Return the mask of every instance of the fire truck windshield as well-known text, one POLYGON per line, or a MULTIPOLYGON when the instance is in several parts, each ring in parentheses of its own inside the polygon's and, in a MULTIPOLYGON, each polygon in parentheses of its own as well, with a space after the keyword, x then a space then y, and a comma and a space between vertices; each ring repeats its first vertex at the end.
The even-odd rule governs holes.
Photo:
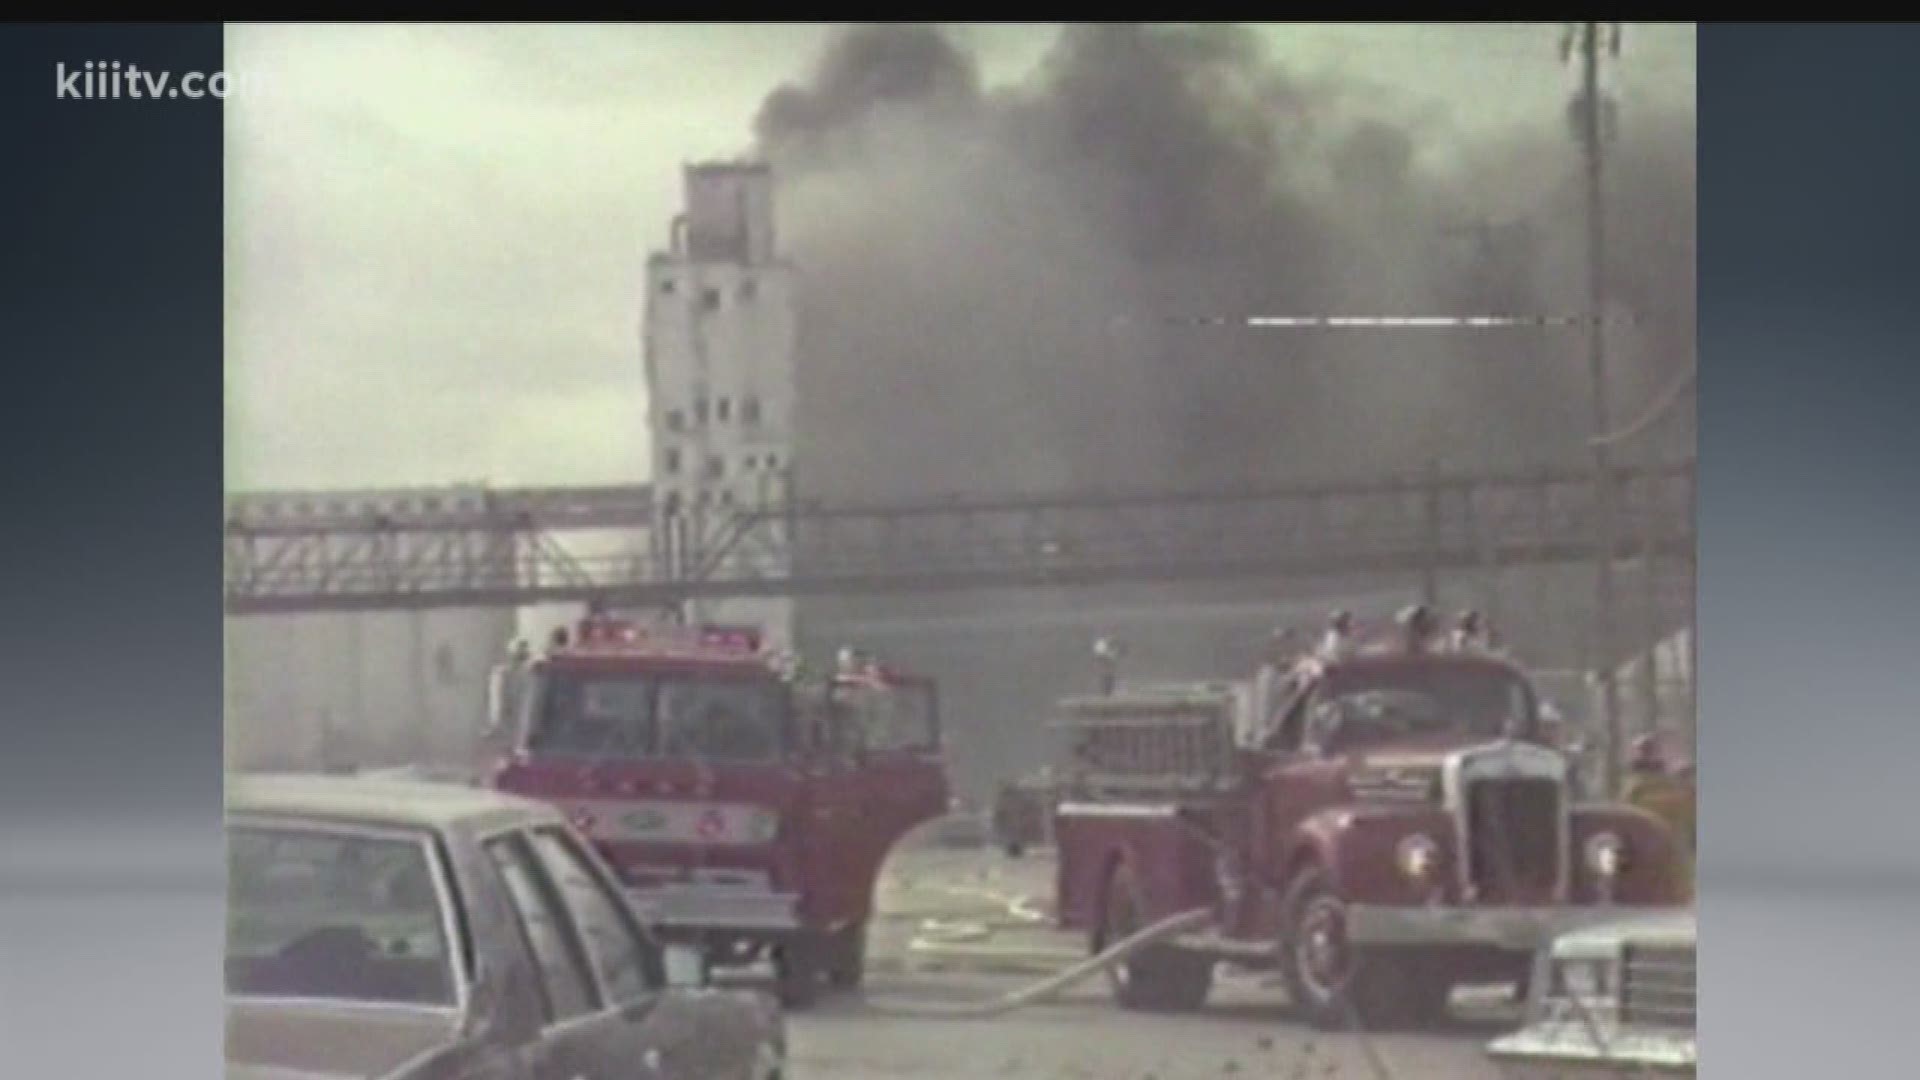
POLYGON ((585 756, 617 759, 680 758, 741 762, 777 761, 784 756, 787 744, 784 697, 780 685, 770 680, 705 678, 685 675, 645 675, 561 670, 547 673, 537 693, 525 748, 535 755, 585 756))
POLYGON ((1531 737, 1536 725, 1534 698, 1526 682, 1508 671, 1492 666, 1400 665, 1341 672, 1330 678, 1313 723, 1344 748, 1398 740, 1449 737, 1495 739, 1511 734, 1531 737))

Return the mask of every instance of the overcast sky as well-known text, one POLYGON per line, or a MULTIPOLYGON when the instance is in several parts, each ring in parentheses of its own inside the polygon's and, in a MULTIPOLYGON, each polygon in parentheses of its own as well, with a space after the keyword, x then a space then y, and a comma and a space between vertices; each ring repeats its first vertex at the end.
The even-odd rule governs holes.
MULTIPOLYGON (((227 68, 254 82, 226 104, 228 474, 230 488, 354 487, 449 483, 618 483, 645 479, 649 470, 638 326, 642 269, 678 207, 681 163, 744 151, 760 100, 778 84, 804 76, 829 29, 815 26, 265 26, 228 29, 227 68)), ((1361 78, 1466 136, 1517 124, 1561 123, 1573 76, 1557 55, 1557 24, 1476 26, 1278 26, 1261 28, 1273 57, 1301 74, 1361 78)), ((1638 98, 1692 108, 1695 34, 1689 26, 1630 27, 1616 81, 1629 106, 1638 98)), ((961 27, 990 83, 1017 83, 1047 50, 1052 26, 961 27)))

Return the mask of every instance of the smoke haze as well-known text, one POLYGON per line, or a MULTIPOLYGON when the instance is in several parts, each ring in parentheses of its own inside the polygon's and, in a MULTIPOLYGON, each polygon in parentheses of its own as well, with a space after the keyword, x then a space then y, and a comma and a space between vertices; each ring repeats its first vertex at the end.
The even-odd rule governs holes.
MULTIPOLYGON (((1414 470, 1437 458, 1462 467, 1584 463, 1592 420, 1584 336, 1575 328, 1318 332, 1176 325, 1170 319, 1256 315, 1580 315, 1586 306, 1583 165, 1566 98, 1543 98, 1537 125, 1467 138, 1417 102, 1400 102, 1355 79, 1297 76, 1268 58, 1256 33, 1233 28, 1068 27, 1025 83, 987 91, 970 54, 939 29, 884 27, 846 30, 831 41, 808 77, 771 93, 756 118, 757 151, 776 165, 783 242, 802 272, 799 484, 810 496, 920 496, 940 492, 1144 486, 1204 486, 1414 470)), ((1625 112, 1607 149, 1614 426, 1623 424, 1691 361, 1694 333, 1694 133, 1691 113, 1625 112)), ((1086 687, 1091 627, 992 633, 882 634, 889 652, 940 674, 954 722, 956 766, 966 786, 1027 769, 1044 751, 1037 721, 1057 695, 1086 687)), ((1246 677, 1255 661, 1261 619, 1214 627, 1170 619, 1185 604, 1220 600, 1224 590, 1174 585, 1129 590, 1127 597, 1170 614, 1164 624, 1125 626, 1137 677, 1246 677)), ((1541 662, 1576 661, 1591 575, 1572 569, 1508 574, 1503 630, 1541 662)), ((1026 594, 809 601, 808 622, 853 627, 879 616, 1037 618, 1085 609, 1085 595, 1026 594)), ((1274 618, 1317 618, 1322 600, 1241 585, 1231 595, 1266 600, 1274 618)), ((1691 451, 1691 409, 1634 449, 1645 455, 1691 451)), ((1363 599, 1394 582, 1348 582, 1340 602, 1378 615, 1408 596, 1363 599)), ((1491 597, 1449 582, 1445 602, 1487 605, 1491 597)))
MULTIPOLYGON (((1463 147, 1451 128, 1349 81, 1297 78, 1267 58, 1255 34, 1236 28, 1068 27, 1030 80, 1006 91, 986 92, 971 57, 939 29, 891 26, 845 30, 831 41, 809 77, 770 94, 755 121, 758 144, 780 175, 783 241, 802 269, 801 484, 814 495, 1197 483, 1381 472, 1440 459, 1463 464, 1577 461, 1591 426, 1582 335, 1572 328, 1323 332, 1175 325, 1171 318, 1258 315, 1578 314, 1584 309, 1584 217, 1579 150, 1565 101, 1543 101, 1540 125, 1463 147), (1474 226, 1513 223, 1481 247, 1474 226)), ((1634 321, 1610 333, 1616 415, 1625 416, 1689 362, 1693 335, 1693 118, 1634 112, 1607 146, 1613 316, 1634 321)))

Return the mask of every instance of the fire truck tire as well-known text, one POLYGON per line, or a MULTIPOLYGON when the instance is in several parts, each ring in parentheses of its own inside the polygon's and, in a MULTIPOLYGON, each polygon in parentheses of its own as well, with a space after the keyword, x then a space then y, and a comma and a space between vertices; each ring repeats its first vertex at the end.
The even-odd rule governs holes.
POLYGON ((1313 1025, 1324 1030, 1347 1030, 1357 1023, 1368 1028, 1430 1022, 1445 1012, 1452 987, 1412 953, 1402 950, 1353 948, 1344 940, 1345 906, 1320 867, 1308 866, 1295 875, 1284 900, 1285 931, 1281 953, 1281 972, 1294 1007, 1313 1025))
POLYGON ((803 933, 788 939, 774 948, 772 958, 775 971, 777 995, 783 1007, 793 1010, 809 1008, 818 999, 820 979, 820 942, 814 934, 803 933))
POLYGON ((830 938, 827 953, 826 974, 829 981, 835 988, 850 989, 861 986, 864 975, 867 929, 864 922, 856 922, 849 925, 830 938))
MULTIPOLYGON (((1125 1008, 1161 1012, 1195 1011, 1203 1006, 1211 989, 1214 963, 1210 957, 1174 947, 1159 945, 1145 948, 1133 958, 1111 965, 1106 971, 1116 1002, 1125 1008)), ((1130 937, 1145 926, 1143 897, 1131 871, 1123 863, 1110 876, 1103 901, 1102 915, 1090 944, 1095 955, 1103 951, 1110 943, 1130 937)))

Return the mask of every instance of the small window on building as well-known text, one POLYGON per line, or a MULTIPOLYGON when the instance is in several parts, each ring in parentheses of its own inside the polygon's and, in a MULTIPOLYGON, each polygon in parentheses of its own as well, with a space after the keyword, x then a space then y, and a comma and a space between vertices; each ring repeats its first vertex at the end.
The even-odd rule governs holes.
POLYGON ((697 398, 694 404, 694 418, 696 424, 706 424, 709 414, 709 403, 705 397, 697 398))
POLYGON ((772 453, 768 453, 765 457, 764 462, 766 469, 773 470, 778 468, 778 459, 776 455, 772 453))
POLYGON ((663 513, 670 516, 679 513, 681 506, 681 498, 679 493, 675 491, 667 491, 662 500, 662 507, 663 513))
POLYGON ((710 479, 721 479, 725 474, 724 459, 717 455, 709 457, 706 466, 706 477, 710 479))
POLYGON ((698 493, 697 502, 698 507, 704 509, 708 507, 711 501, 710 492, 704 490, 698 493))
POLYGON ((672 295, 676 289, 676 283, 674 279, 669 277, 661 280, 659 284, 659 290, 662 295, 672 295))
POLYGON ((672 409, 666 413, 666 425, 669 431, 676 432, 682 431, 685 427, 685 415, 681 409, 672 409))
POLYGON ((761 414, 760 402, 756 396, 744 396, 741 402, 741 419, 744 424, 755 425, 760 422, 761 414))
POLYGON ((723 396, 717 400, 716 407, 716 415, 719 422, 724 423, 728 421, 730 417, 730 410, 731 402, 729 398, 723 396))
POLYGON ((720 505, 727 507, 731 507, 734 502, 733 491, 726 489, 722 489, 719 494, 719 499, 720 505))
POLYGON ((708 288, 703 291, 701 302, 703 309, 709 311, 717 310, 720 305, 720 290, 712 288, 708 288))
POLYGON ((758 463, 758 459, 756 455, 748 454, 743 457, 742 462, 742 470, 748 472, 754 471, 758 463))
POLYGON ((751 301, 757 295, 757 283, 754 278, 749 277, 742 280, 739 287, 739 297, 744 301, 751 301))
POLYGON ((679 473, 681 465, 681 451, 677 448, 667 448, 663 456, 663 468, 665 473, 669 475, 675 475, 679 473))

